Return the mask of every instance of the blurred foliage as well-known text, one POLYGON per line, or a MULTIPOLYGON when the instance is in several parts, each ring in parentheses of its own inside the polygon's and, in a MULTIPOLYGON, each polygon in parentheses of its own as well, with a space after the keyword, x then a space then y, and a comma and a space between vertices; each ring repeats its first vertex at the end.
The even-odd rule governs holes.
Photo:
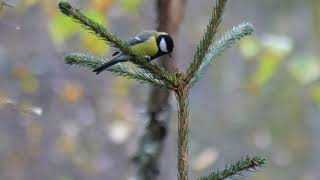
POLYGON ((79 28, 77 24, 73 22, 69 22, 72 21, 67 17, 60 13, 57 14, 57 15, 53 17, 50 26, 50 30, 52 37, 53 41, 56 43, 60 43, 64 42, 64 40, 74 34, 79 28))
MULTIPOLYGON (((71 21, 73 20, 72 19, 65 16, 60 13, 57 13, 56 15, 52 17, 52 21, 50 25, 50 30, 54 42, 59 44, 62 43, 67 39, 68 39, 77 33, 80 33, 80 40, 82 45, 91 52, 100 55, 102 55, 106 53, 108 49, 108 47, 104 42, 97 39, 94 35, 87 32, 76 23, 71 21)), ((84 12, 94 20, 100 23, 107 25, 107 21, 106 17, 103 12, 100 11, 96 9, 90 9, 84 12)))
POLYGON ((240 41, 239 42, 239 49, 242 55, 244 56, 245 60, 253 60, 258 54, 261 50, 261 45, 256 37, 252 36, 247 36, 249 37, 246 37, 240 41))
POLYGON ((67 102, 72 103, 76 103, 81 98, 83 94, 83 90, 81 86, 78 84, 73 82, 69 82, 65 84, 62 91, 62 99, 66 101, 67 102))
POLYGON ((105 12, 113 3, 114 0, 92 0, 91 3, 94 9, 96 9, 101 12, 105 12))
POLYGON ((112 87, 113 87, 111 91, 113 96, 117 96, 124 97, 128 96, 130 92, 131 87, 132 89, 133 82, 129 80, 122 77, 114 77, 112 81, 112 87))
POLYGON ((132 14, 136 12, 143 3, 144 0, 120 0, 120 3, 122 8, 126 13, 130 13, 132 14))
MULTIPOLYGON (((275 19, 264 19, 272 22, 272 27, 261 26, 262 14, 257 14, 257 35, 240 41, 239 50, 243 58, 245 78, 241 83, 253 97, 238 100, 238 95, 229 95, 231 103, 224 103, 224 93, 213 95, 194 93, 195 101, 201 105, 193 104, 193 116, 199 119, 211 119, 213 114, 217 121, 211 122, 198 121, 192 124, 192 135, 202 147, 190 166, 196 172, 212 168, 227 161, 220 158, 231 152, 234 135, 238 138, 236 144, 241 152, 249 148, 267 154, 270 158, 270 165, 261 173, 254 174, 254 179, 260 180, 269 179, 316 179, 312 173, 309 176, 310 166, 315 160, 317 155, 310 152, 318 138, 316 126, 310 122, 310 117, 316 116, 309 112, 312 106, 307 106, 309 101, 314 102, 316 112, 320 106, 320 65, 318 40, 320 36, 320 0, 310 0, 310 8, 294 9, 292 19, 282 15, 275 19), (240 127, 248 129, 244 132, 249 134, 247 143, 237 143, 241 136, 233 130, 240 127), (304 13, 304 9, 312 11, 312 29, 300 18, 304 13), (214 97, 213 106, 204 105, 200 102, 204 95, 208 98, 214 97), (239 119, 244 118, 242 125, 232 123, 228 126, 227 120, 234 118, 232 115, 239 119), (282 27, 292 27, 292 21, 302 26, 298 28, 286 29, 282 27), (238 111, 244 112, 243 116, 237 114, 238 111), (227 141, 222 143, 217 139, 222 139, 227 141), (207 127, 210 132, 202 131, 207 127), (277 26, 281 26, 281 31, 277 30, 277 26), (315 44, 309 46, 310 40, 315 44), (204 118, 208 114, 210 118, 204 118), (200 127, 197 131, 196 126, 200 127)), ((133 81, 122 78, 98 78, 97 83, 90 82, 91 76, 87 79, 74 72, 64 74, 51 67, 53 61, 60 62, 53 58, 44 59, 32 58, 25 60, 24 48, 16 45, 27 38, 14 34, 10 43, 5 40, 6 30, 1 30, 0 59, 1 66, 0 107, 1 112, 0 155, 4 162, 0 167, 1 178, 12 179, 30 179, 23 176, 23 173, 34 173, 35 166, 44 166, 40 159, 45 159, 43 164, 52 163, 53 172, 64 171, 52 178, 59 180, 73 180, 78 178, 68 171, 76 171, 88 179, 100 179, 84 175, 95 175, 101 168, 110 166, 111 160, 102 160, 112 152, 118 159, 117 165, 126 158, 120 153, 126 142, 132 142, 137 127, 141 127, 140 110, 133 101, 141 95, 145 101, 146 91, 135 87, 133 81), (42 63, 49 65, 51 71, 41 74, 42 63), (2 49, 19 54, 5 55, 2 49), (93 121, 88 125, 80 126, 88 121, 93 121), (116 145, 104 144, 107 140, 116 145), (47 94, 53 95, 45 101, 47 94), (11 51, 16 46, 21 49, 11 51), (58 170, 53 167, 63 167, 58 170), (95 122, 99 118, 102 122, 95 122), (80 133, 83 129, 85 135, 80 133)), ((17 19, 11 18, 12 14, 23 20, 37 5, 42 13, 43 19, 48 21, 47 33, 51 36, 52 42, 48 41, 42 43, 64 48, 64 43, 71 43, 101 56, 108 53, 109 47, 99 40, 59 13, 54 0, 25 0, 15 1, 7 0, 3 1, 15 7, 0 6, 1 25, 12 23, 17 19)), ((135 15, 143 4, 151 2, 140 0, 90 0, 80 1, 79 5, 89 16, 110 27, 112 8, 120 7, 116 14, 125 17, 135 15)), ((182 45, 185 41, 185 37, 198 37, 197 33, 192 33, 188 31, 202 32, 201 22, 207 22, 207 15, 200 13, 192 17, 191 27, 181 29, 182 45)), ((178 57, 191 56, 184 45, 180 52, 178 57)), ((231 72, 224 72, 223 78, 217 78, 218 83, 230 76, 231 72)), ((218 85, 228 89, 228 83, 222 83, 218 85)), ((200 91, 206 88, 207 83, 203 83, 200 91)), ((240 8, 239 13, 249 8, 240 8)), ((32 51, 41 54, 37 49, 32 51)), ((266 2, 255 1, 257 4, 266 2)), ((39 38, 36 33, 33 38, 39 38)), ((129 29, 128 34, 134 33, 129 29)), ((103 171, 111 173, 116 171, 103 171)))
POLYGON ((13 8, 13 6, 4 1, 0 1, 0 14, 1 16, 4 12, 6 7, 7 8, 13 8))
MULTIPOLYGON (((49 0, 22 0, 22 7, 28 8, 35 5, 40 4, 43 10, 51 19, 49 23, 49 29, 53 42, 57 45, 63 43, 67 40, 77 35, 80 37, 80 43, 82 47, 97 55, 103 56, 108 52, 109 48, 104 42, 99 40, 93 35, 80 28, 78 24, 71 22, 72 20, 58 12, 56 8, 56 2, 49 0)), ((89 7, 84 13, 86 14, 94 20, 108 26, 108 18, 107 14, 108 10, 113 4, 117 2, 113 0, 91 0, 86 2, 87 6, 89 7)), ((121 7, 125 13, 132 14, 136 12, 140 8, 143 3, 143 0, 121 0, 119 2, 121 7)))
POLYGON ((56 147, 58 152, 62 154, 63 155, 72 155, 76 150, 76 144, 77 144, 76 140, 77 140, 75 136, 70 135, 67 133, 63 133, 58 137, 56 147))
POLYGON ((308 55, 299 55, 301 56, 293 57, 293 59, 289 62, 288 67, 288 69, 289 71, 296 80, 303 86, 308 85, 314 82, 320 78, 320 59, 319 59, 316 57, 308 55))
POLYGON ((315 32, 315 34, 318 38, 319 40, 320 36, 320 1, 318 0, 311 0, 312 5, 311 5, 313 9, 313 21, 315 29, 316 34, 315 32))
POLYGON ((248 91, 253 94, 259 93, 262 86, 266 83, 272 78, 281 62, 289 55, 293 48, 293 43, 291 39, 284 37, 273 35, 267 35, 260 39, 256 39, 252 37, 244 40, 240 45, 240 51, 245 59, 255 59, 256 67, 257 65, 255 72, 251 75, 248 86, 248 91))
POLYGON ((19 64, 16 66, 14 66, 12 71, 15 78, 16 77, 20 83, 20 86, 23 91, 24 92, 28 94, 34 94, 38 91, 39 87, 38 79, 34 76, 29 68, 24 64, 19 64))
POLYGON ((240 52, 245 60, 251 60, 247 62, 256 64, 255 72, 249 76, 249 82, 247 88, 248 92, 254 95, 259 94, 261 90, 271 78, 277 74, 277 70, 280 65, 284 65, 288 71, 291 76, 303 87, 311 85, 310 90, 310 97, 315 101, 313 102, 319 103, 320 99, 320 93, 318 89, 318 85, 313 83, 320 80, 320 59, 315 56, 311 54, 293 54, 292 52, 294 49, 294 41, 288 37, 279 36, 273 35, 266 35, 261 38, 253 37, 248 37, 241 41, 239 48, 240 52), (285 60, 285 63, 281 63, 285 60))
POLYGON ((319 106, 320 108, 320 85, 318 82, 317 84, 313 86, 310 88, 310 92, 311 96, 315 103, 317 103, 319 106))
POLYGON ((37 3, 41 2, 41 0, 24 0, 23 3, 24 6, 28 7, 36 4, 37 3))

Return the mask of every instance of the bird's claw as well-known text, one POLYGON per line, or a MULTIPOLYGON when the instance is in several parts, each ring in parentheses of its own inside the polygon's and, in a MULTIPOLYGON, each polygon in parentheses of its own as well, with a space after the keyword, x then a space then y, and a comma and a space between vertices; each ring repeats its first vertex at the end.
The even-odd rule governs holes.
POLYGON ((152 60, 151 59, 151 57, 149 56, 144 56, 144 58, 148 61, 152 60))

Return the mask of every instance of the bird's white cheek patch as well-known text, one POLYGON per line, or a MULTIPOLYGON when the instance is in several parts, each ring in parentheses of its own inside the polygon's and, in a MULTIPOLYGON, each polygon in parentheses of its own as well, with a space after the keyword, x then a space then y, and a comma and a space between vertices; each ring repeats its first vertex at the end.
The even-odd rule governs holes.
POLYGON ((168 52, 167 45, 164 39, 161 39, 160 44, 160 50, 163 52, 168 52))

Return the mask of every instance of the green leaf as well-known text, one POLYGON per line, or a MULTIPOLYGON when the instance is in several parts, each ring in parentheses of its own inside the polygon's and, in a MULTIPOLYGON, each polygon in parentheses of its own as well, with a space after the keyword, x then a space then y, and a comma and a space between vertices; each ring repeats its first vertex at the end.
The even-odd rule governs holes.
POLYGON ((310 91, 310 95, 313 101, 320 106, 320 84, 318 84, 316 85, 311 87, 310 91))
POLYGON ((83 13, 87 15, 86 16, 90 17, 90 19, 94 21, 105 25, 107 23, 106 18, 106 16, 102 12, 95 9, 90 9, 86 11, 83 13))
POLYGON ((140 8, 143 3, 143 0, 122 0, 120 1, 121 5, 121 6, 124 12, 125 11, 127 13, 133 13, 137 12, 139 8, 140 8))
POLYGON ((304 57, 303 56, 299 57, 295 57, 294 60, 290 61, 288 64, 288 69, 291 74, 294 78, 298 80, 298 82, 302 84, 303 85, 307 85, 319 79, 320 77, 320 63, 319 59, 313 56, 308 56, 304 57))
POLYGON ((28 7, 40 2, 42 1, 40 0, 24 0, 23 2, 24 6, 28 7))
POLYGON ((239 46, 240 52, 244 57, 246 59, 252 59, 257 56, 260 51, 261 51, 261 47, 258 40, 255 37, 249 36, 244 38, 239 42, 239 46))
POLYGON ((256 87, 260 87, 266 83, 273 75, 277 68, 279 64, 283 58, 278 52, 273 50, 274 49, 268 49, 270 50, 266 50, 259 58, 258 56, 258 66, 254 74, 253 74, 250 82, 251 86, 253 85, 256 87))
MULTIPOLYGON (((106 43, 102 41, 93 34, 88 32, 85 30, 81 28, 81 30, 80 39, 83 46, 91 52, 97 55, 99 55, 101 56, 106 54, 109 49, 109 47, 106 43)), ((85 14, 89 16, 90 16, 91 19, 95 21, 105 25, 107 24, 107 20, 105 15, 101 12, 97 10, 93 9, 91 9, 85 12, 85 14)))
MULTIPOLYGON (((109 48, 106 44, 94 35, 81 28, 79 25, 66 16, 60 13, 59 13, 55 16, 54 16, 50 25, 50 31, 52 39, 55 44, 61 44, 67 39, 71 37, 75 34, 79 32, 80 32, 80 40, 83 47, 87 49, 91 52, 98 55, 102 55, 106 54, 109 48)), ((105 15, 101 12, 97 10, 93 9, 89 9, 84 13, 89 15, 94 21, 100 22, 104 24, 107 24, 107 20, 105 15)))
POLYGON ((270 35, 265 35, 261 40, 261 51, 257 57, 256 58, 258 62, 257 61, 258 64, 256 70, 251 77, 249 81, 248 88, 248 90, 254 93, 254 94, 258 93, 261 87, 272 78, 281 62, 287 57, 292 50, 293 48, 293 44, 292 39, 289 38, 284 36, 270 35))
POLYGON ((66 38, 67 39, 70 38, 72 35, 78 31, 79 31, 80 27, 77 23, 73 22, 71 19, 64 15, 60 13, 57 14, 57 15, 53 17, 49 26, 49 30, 53 41, 55 44, 60 44, 64 42, 66 38))

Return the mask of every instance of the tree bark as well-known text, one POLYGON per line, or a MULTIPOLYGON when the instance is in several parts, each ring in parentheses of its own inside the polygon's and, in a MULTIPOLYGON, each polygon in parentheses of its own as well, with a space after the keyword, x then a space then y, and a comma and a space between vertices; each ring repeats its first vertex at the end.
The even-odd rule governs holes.
POLYGON ((188 130, 189 132, 188 125, 188 90, 186 89, 181 89, 183 90, 178 90, 176 93, 178 104, 179 109, 178 110, 178 166, 177 164, 178 170, 178 180, 188 180, 188 130))
MULTIPOLYGON (((165 138, 167 135, 168 128, 168 124, 170 120, 171 114, 171 108, 169 102, 170 95, 170 91, 165 89, 157 88, 152 88, 150 94, 149 98, 148 109, 149 121, 144 134, 140 140, 139 144, 140 144, 138 152, 134 159, 137 164, 137 178, 140 180, 155 180, 159 173, 159 159, 162 151, 165 138), (149 147, 152 151, 148 151, 147 147, 149 147)), ((185 0, 157 0, 158 25, 157 30, 169 33, 173 38, 175 41, 176 39, 178 30, 183 18, 184 11, 185 7, 185 0)), ((164 68, 169 70, 174 71, 175 67, 175 58, 170 58, 167 56, 163 56, 159 61, 164 68)))

